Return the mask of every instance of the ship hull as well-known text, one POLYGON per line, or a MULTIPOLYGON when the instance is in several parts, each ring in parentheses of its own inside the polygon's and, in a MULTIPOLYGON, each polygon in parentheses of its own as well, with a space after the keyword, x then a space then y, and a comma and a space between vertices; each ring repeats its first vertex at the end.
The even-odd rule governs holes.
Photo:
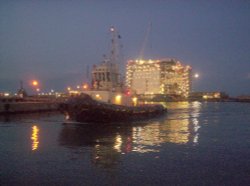
POLYGON ((134 107, 124 106, 118 105, 99 102, 94 100, 87 95, 85 95, 81 98, 73 98, 67 102, 62 105, 62 110, 69 118, 71 120, 79 122, 98 123, 122 122, 127 121, 135 121, 148 119, 156 117, 165 114, 167 110, 161 105, 149 105, 134 107))

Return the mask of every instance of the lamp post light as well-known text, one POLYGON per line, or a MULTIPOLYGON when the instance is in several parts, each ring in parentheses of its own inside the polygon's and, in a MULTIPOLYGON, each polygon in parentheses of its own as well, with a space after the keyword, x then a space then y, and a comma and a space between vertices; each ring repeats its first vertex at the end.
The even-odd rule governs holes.
POLYGON ((197 89, 199 83, 200 75, 199 73, 194 73, 193 76, 192 90, 193 91, 197 89))
POLYGON ((33 86, 36 87, 37 87, 39 83, 38 82, 37 80, 33 80, 32 83, 33 86))
POLYGON ((32 86, 34 91, 37 93, 35 94, 39 94, 40 90, 39 85, 41 84, 36 80, 32 80, 31 83, 32 86))
POLYGON ((199 78, 201 76, 197 73, 195 73, 194 76, 194 78, 199 78))
POLYGON ((88 89, 88 84, 83 84, 83 89, 86 90, 88 89))

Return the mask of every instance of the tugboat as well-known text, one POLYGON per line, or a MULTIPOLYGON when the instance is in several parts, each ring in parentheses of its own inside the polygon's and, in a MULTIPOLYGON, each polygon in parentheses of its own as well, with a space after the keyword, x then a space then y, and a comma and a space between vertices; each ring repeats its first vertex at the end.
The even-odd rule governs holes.
POLYGON ((129 106, 119 105, 108 103, 103 102, 92 99, 89 95, 85 94, 81 94, 81 95, 69 98, 69 100, 64 103, 60 105, 60 110, 71 120, 79 122, 96 123, 110 123, 114 122, 135 121, 144 120, 154 118, 162 115, 166 113, 168 110, 161 105, 153 105, 133 106, 129 106))
POLYGON ((127 106, 129 101, 125 101, 123 106, 121 102, 117 103, 114 101, 117 96, 125 98, 129 96, 121 96, 124 92, 120 78, 121 76, 119 72, 119 61, 118 56, 119 46, 118 41, 121 37, 120 35, 114 27, 111 27, 110 30, 112 37, 111 44, 112 42, 112 48, 110 57, 108 58, 105 57, 104 61, 98 65, 94 65, 92 71, 92 85, 90 90, 86 90, 76 93, 79 95, 70 97, 68 100, 60 105, 59 109, 68 116, 70 120, 81 122, 100 123, 104 123, 128 121, 136 121, 144 119, 147 119, 158 116, 166 112, 166 109, 161 105, 154 105, 132 106, 127 106))

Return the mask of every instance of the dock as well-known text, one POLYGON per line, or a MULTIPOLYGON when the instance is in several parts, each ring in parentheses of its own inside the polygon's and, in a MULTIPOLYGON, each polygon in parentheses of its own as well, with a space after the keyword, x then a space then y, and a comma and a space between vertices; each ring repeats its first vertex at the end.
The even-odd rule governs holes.
POLYGON ((24 99, 16 98, 6 98, 4 99, 0 99, 0 115, 10 114, 14 114, 29 113, 40 112, 57 111, 58 109, 58 107, 61 101, 60 100, 52 99, 40 99, 28 98, 24 99))

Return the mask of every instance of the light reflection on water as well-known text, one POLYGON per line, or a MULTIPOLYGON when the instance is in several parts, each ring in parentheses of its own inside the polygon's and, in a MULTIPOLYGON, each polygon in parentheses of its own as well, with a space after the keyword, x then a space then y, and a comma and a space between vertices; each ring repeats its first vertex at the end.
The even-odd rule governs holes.
POLYGON ((109 125, 99 126, 75 124, 64 124, 59 137, 59 141, 60 145, 70 148, 85 147, 93 147, 92 155, 92 159, 94 163, 106 168, 114 165, 118 161, 120 154, 135 153, 139 153, 160 152, 162 144, 168 143, 179 144, 185 144, 189 143, 195 145, 197 145, 199 141, 199 119, 201 104, 197 102, 192 103, 185 102, 175 103, 175 109, 173 105, 166 117, 157 120, 135 124, 128 124, 126 123, 118 125, 109 125), (178 112, 175 112, 177 108, 178 112))
POLYGON ((200 128, 199 124, 199 120, 198 118, 200 113, 201 105, 199 102, 187 103, 189 102, 181 102, 179 103, 171 104, 167 107, 171 109, 168 116, 165 120, 152 123, 143 127, 133 127, 133 142, 136 147, 132 150, 142 153, 144 152, 157 151, 155 148, 159 146, 163 143, 185 144, 189 142, 194 144, 198 144, 198 129, 200 128), (177 108, 180 112, 171 113, 171 110, 176 110, 177 108), (192 110, 188 112, 185 111, 188 109, 192 110))
POLYGON ((33 126, 32 127, 32 136, 31 134, 32 148, 31 146, 32 151, 37 150, 38 149, 39 141, 39 128, 35 125, 33 126))
MULTIPOLYGON (((163 143, 185 144, 190 143, 194 145, 198 144, 199 140, 199 130, 200 126, 199 121, 201 103, 197 102, 180 102, 178 103, 167 103, 168 112, 166 117, 151 121, 139 123, 140 124, 130 124, 126 123, 118 125, 98 126, 75 124, 64 124, 59 135, 59 144, 66 147, 82 147, 89 146, 94 147, 97 154, 101 154, 102 148, 106 151, 110 150, 110 151, 123 154, 133 152, 140 153, 155 152, 159 152, 163 143)), ((34 151, 39 148, 39 123, 32 125, 31 129, 32 131, 30 138, 31 142, 31 150, 34 151)))
POLYGON ((96 183, 105 183, 102 185, 134 185, 153 185, 159 180, 158 185, 179 185, 186 183, 190 185, 224 185, 238 185, 239 179, 243 183, 249 183, 248 173, 250 169, 249 164, 249 135, 250 109, 249 105, 236 103, 217 103, 182 102, 178 103, 168 103, 168 112, 166 116, 155 120, 137 123, 125 123, 118 125, 91 125, 72 123, 66 123, 62 115, 41 116, 29 115, 20 118, 16 117, 3 118, 0 122, 0 134, 1 138, 0 147, 0 164, 3 171, 0 175, 0 181, 4 181, 5 185, 80 185, 86 181, 86 185, 96 185, 96 183), (117 182, 113 182, 114 174, 117 182))

